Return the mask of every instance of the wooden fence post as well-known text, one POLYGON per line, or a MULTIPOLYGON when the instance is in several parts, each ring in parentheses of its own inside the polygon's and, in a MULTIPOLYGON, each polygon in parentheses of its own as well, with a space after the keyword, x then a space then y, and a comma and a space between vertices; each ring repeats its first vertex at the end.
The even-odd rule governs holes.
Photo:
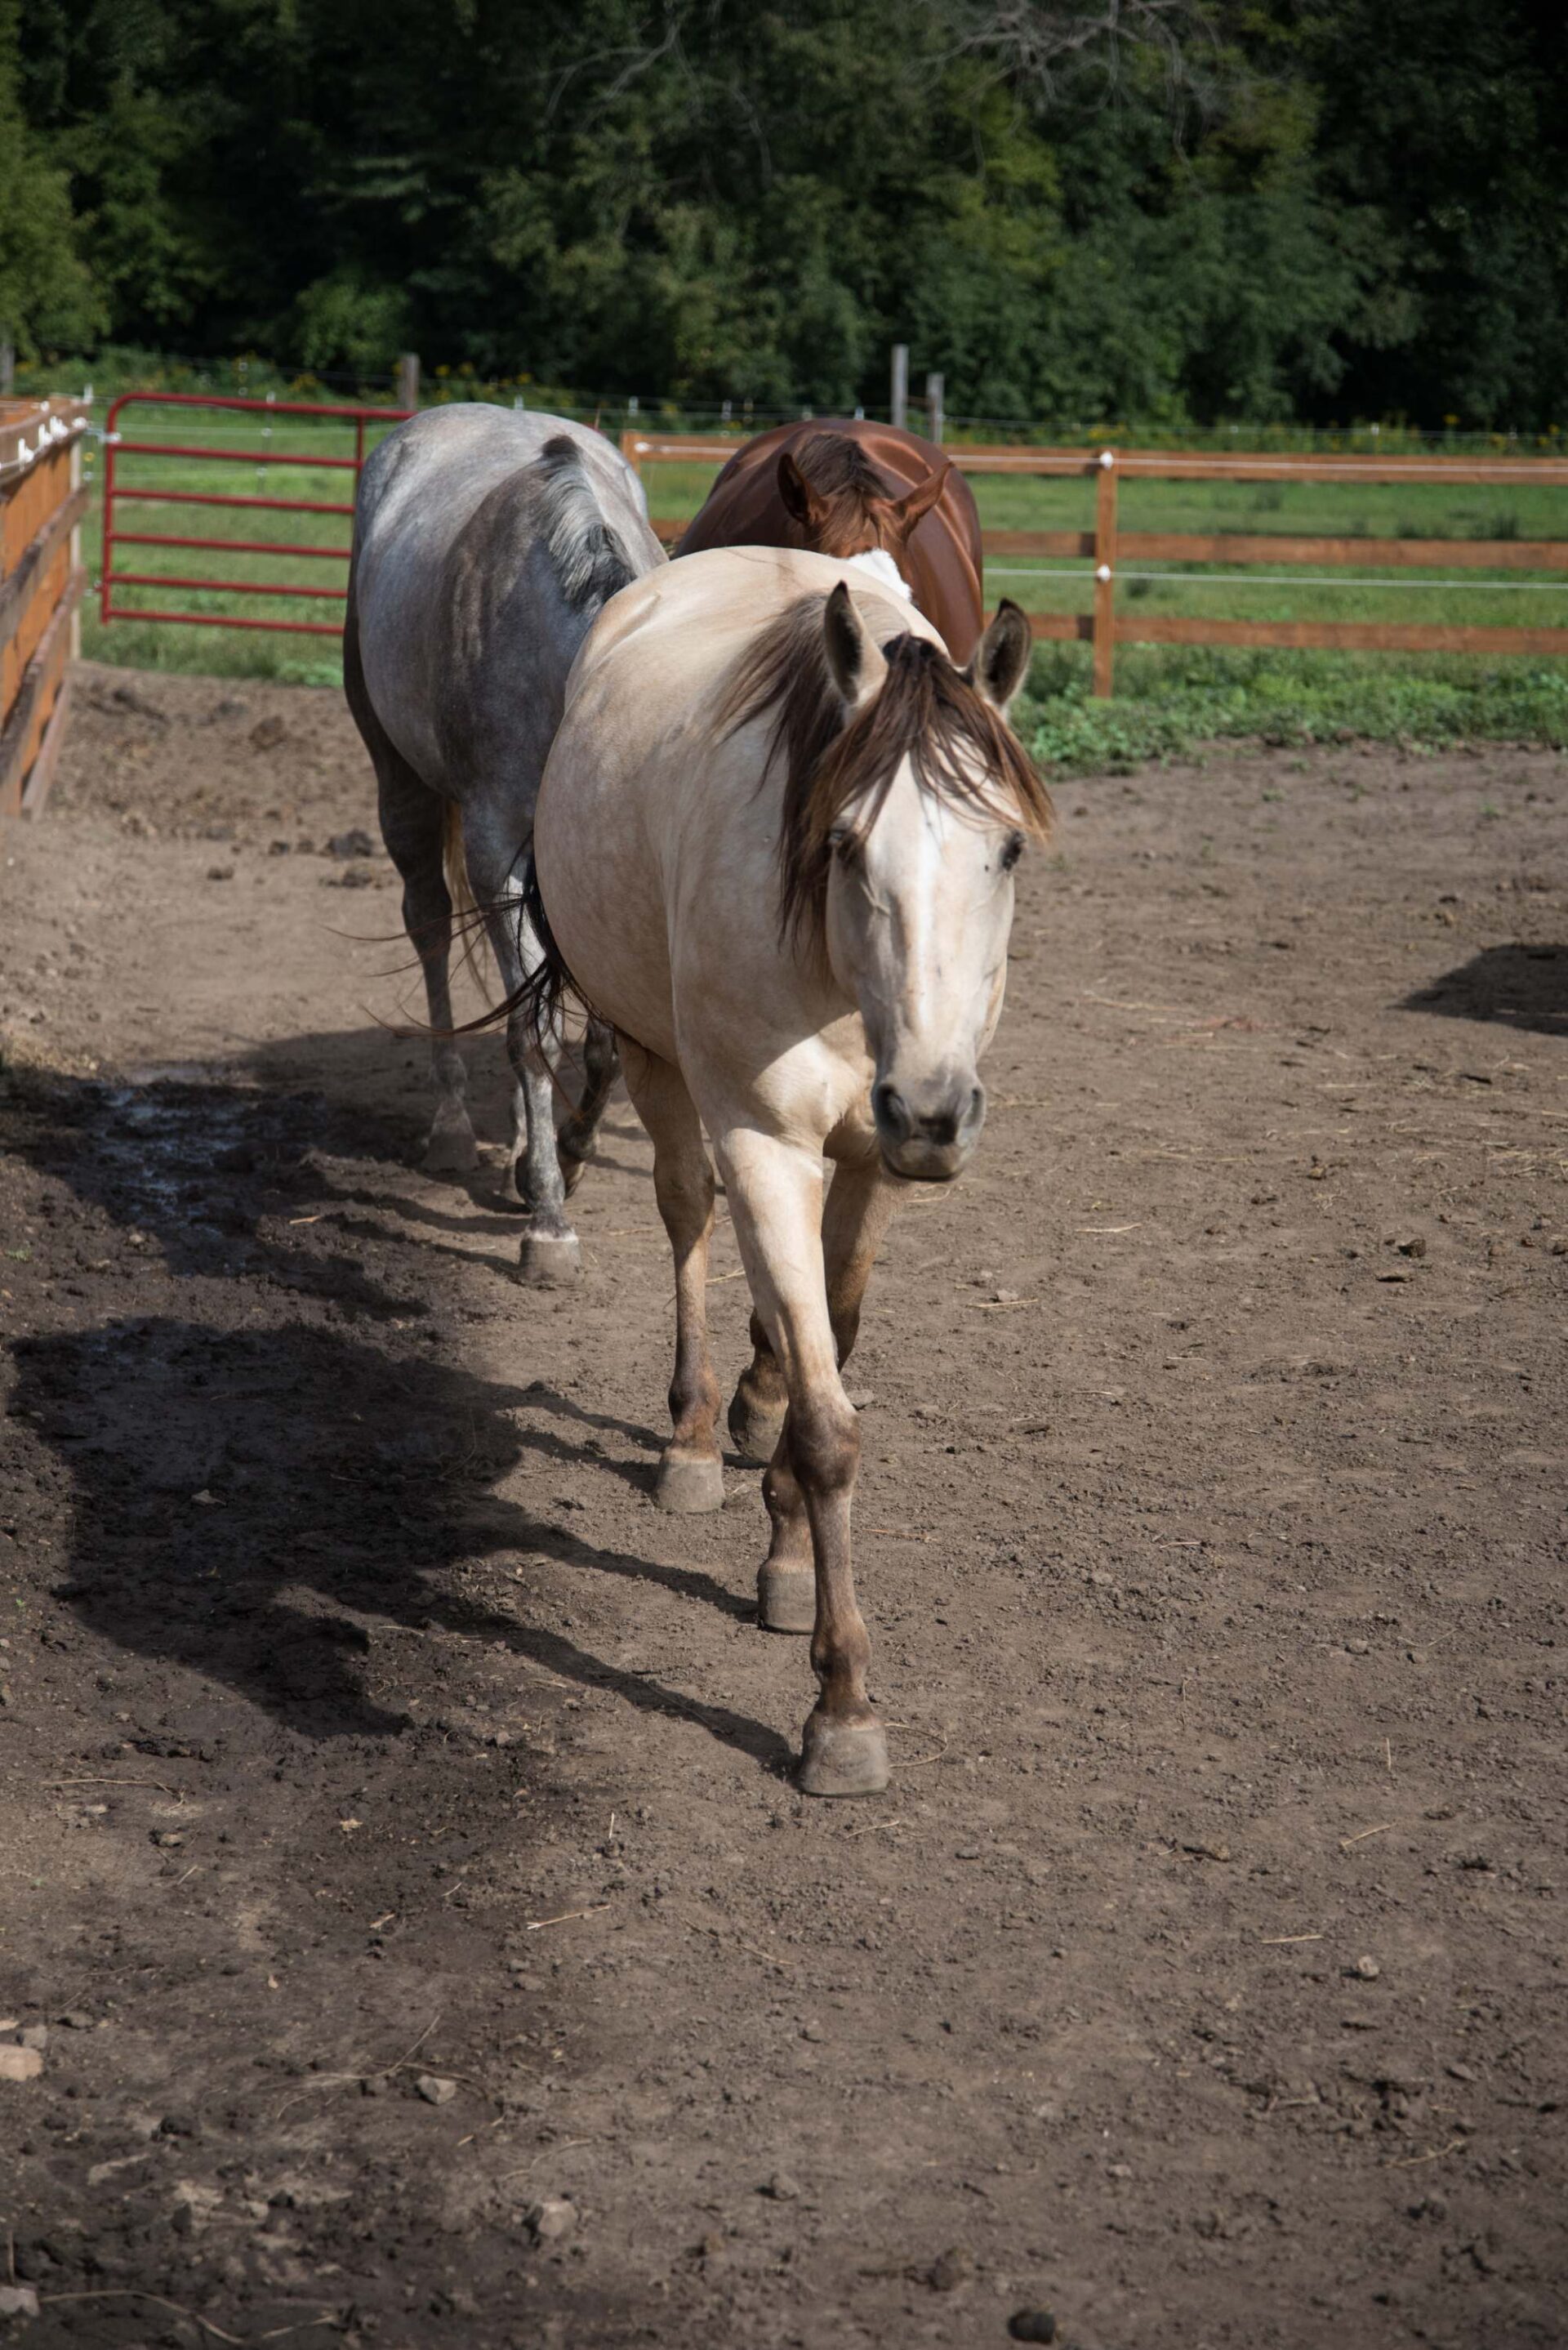
MULTIPOLYGON (((74 434, 68 448, 67 478, 67 496, 74 504, 83 486, 83 435, 74 434)), ((79 518, 71 527, 68 542, 67 577, 73 578, 80 575, 85 583, 86 575, 82 559, 82 526, 79 518)), ((81 659, 81 602, 78 598, 72 605, 68 625, 67 664, 81 659)))
POLYGON ((1111 698, 1114 688, 1117 482, 1115 452, 1106 449, 1100 453, 1096 501, 1093 630, 1093 695, 1097 698, 1111 698))
POLYGON ((940 373, 928 373, 926 380, 927 438, 939 445, 942 442, 944 429, 944 376, 940 373))
POLYGON ((396 371, 396 397, 399 407, 410 411, 418 408, 421 368, 420 357, 414 353, 404 353, 399 357, 396 371))
POLYGON ((902 430, 906 427, 908 402, 909 350, 908 345, 897 344, 891 349, 890 420, 894 428, 902 430))

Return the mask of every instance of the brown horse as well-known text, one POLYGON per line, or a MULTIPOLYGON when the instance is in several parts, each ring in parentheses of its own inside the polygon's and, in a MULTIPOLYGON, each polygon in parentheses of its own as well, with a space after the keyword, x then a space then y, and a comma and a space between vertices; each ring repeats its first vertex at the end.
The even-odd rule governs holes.
POLYGON ((750 545, 792 548, 855 562, 905 595, 940 632, 955 662, 967 664, 983 627, 981 536, 976 504, 966 482, 938 446, 902 430, 866 421, 805 421, 776 428, 746 443, 728 463, 675 551, 679 556, 715 548, 750 545))

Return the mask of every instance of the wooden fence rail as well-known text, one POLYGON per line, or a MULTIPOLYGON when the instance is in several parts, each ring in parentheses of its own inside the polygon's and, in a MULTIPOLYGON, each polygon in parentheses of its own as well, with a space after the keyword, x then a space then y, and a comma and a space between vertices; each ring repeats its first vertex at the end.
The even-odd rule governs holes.
POLYGON ((79 650, 78 606, 87 583, 79 536, 88 497, 81 479, 81 442, 87 428, 87 404, 81 400, 0 401, 0 816, 38 813, 51 783, 67 718, 70 686, 69 664, 79 650))
MULTIPOLYGON (((1120 644, 1169 644, 1568 656, 1568 628, 1401 622, 1270 621, 1199 617, 1129 617, 1116 608, 1121 565, 1143 560, 1234 567, 1266 565, 1396 570, 1440 567, 1568 573, 1568 540, 1459 540, 1122 531, 1117 523, 1117 488, 1122 478, 1224 482, 1568 487, 1568 459, 1385 457, 1352 453, 1222 454, 1173 451, 1028 449, 949 444, 944 452, 964 473, 1080 478, 1096 483, 1094 531, 989 531, 983 536, 986 556, 1054 557, 1085 561, 1093 593, 1090 612, 1032 614, 1035 639, 1087 641, 1093 648, 1094 693, 1104 698, 1113 691, 1115 650, 1120 644)), ((634 466, 726 463, 741 443, 733 439, 664 436, 630 431, 621 435, 621 450, 634 466)), ((686 524, 658 522, 654 526, 666 544, 678 540, 686 524)))

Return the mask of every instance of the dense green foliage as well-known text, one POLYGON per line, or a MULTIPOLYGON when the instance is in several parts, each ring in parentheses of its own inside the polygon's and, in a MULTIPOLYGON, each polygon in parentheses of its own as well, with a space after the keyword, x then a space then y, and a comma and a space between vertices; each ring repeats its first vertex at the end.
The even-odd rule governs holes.
POLYGON ((404 346, 448 366, 607 391, 830 406, 884 401, 888 344, 907 339, 917 369, 941 368, 954 412, 1158 422, 1377 416, 1541 431, 1554 422, 1568 357, 1568 53, 1556 10, 1510 0, 0 0, 0 321, 26 350, 109 338, 199 353, 250 348, 295 364, 379 373, 404 346))

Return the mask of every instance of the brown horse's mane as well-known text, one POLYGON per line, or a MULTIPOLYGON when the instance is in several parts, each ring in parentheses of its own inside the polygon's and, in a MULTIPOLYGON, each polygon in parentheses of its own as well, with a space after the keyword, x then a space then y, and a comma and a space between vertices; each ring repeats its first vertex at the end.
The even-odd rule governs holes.
POLYGON ((886 498, 897 494, 858 443, 847 433, 825 430, 803 439, 792 452, 798 469, 810 486, 825 497, 849 491, 862 497, 886 498))
POLYGON ((876 504, 887 504, 899 494, 850 435, 827 430, 805 437, 791 452, 796 469, 819 504, 806 537, 810 549, 840 558, 863 550, 867 527, 876 535, 876 521, 869 509, 876 504))
POLYGON ((813 593, 793 603, 765 627, 740 658, 722 690, 716 718, 724 734, 772 714, 767 762, 783 757, 785 781, 779 847, 781 933, 820 939, 836 831, 853 850, 876 822, 901 762, 908 756, 921 788, 977 816, 1012 816, 1020 828, 1037 840, 1048 837, 1054 816, 1048 791, 1033 764, 1004 720, 939 646, 913 634, 898 634, 881 647, 888 672, 877 696, 850 717, 827 664, 824 618, 826 597, 813 593))

